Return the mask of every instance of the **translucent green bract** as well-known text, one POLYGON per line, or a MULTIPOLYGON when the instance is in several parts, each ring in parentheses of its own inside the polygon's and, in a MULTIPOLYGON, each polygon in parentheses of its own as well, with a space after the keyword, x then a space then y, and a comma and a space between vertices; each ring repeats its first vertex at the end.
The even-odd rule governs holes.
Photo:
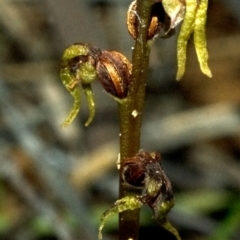
POLYGON ((211 71, 208 66, 208 55, 205 30, 207 12, 208 4, 208 0, 201 0, 200 4, 197 10, 196 18, 194 26, 194 42, 201 70, 205 74, 209 77, 213 77, 211 71))
POLYGON ((155 217, 156 221, 158 221, 160 225, 168 231, 172 233, 176 238, 177 240, 181 240, 181 237, 180 237, 178 232, 176 228, 168 221, 166 217, 167 215, 174 205, 174 200, 172 199, 170 200, 166 200, 162 202, 157 210, 156 212, 155 210, 155 217))
POLYGON ((195 18, 197 7, 197 0, 186 0, 186 10, 183 22, 181 28, 178 38, 177 43, 177 59, 178 65, 177 76, 177 80, 181 79, 185 71, 186 59, 186 57, 187 43, 193 31, 195 18))
POLYGON ((81 94, 80 89, 76 86, 75 85, 74 80, 70 75, 69 70, 66 68, 65 68, 61 70, 60 75, 61 78, 63 83, 74 99, 74 101, 73 106, 66 119, 62 124, 61 126, 64 127, 66 127, 73 121, 80 109, 81 103, 81 94))
MULTIPOLYGON (((114 215, 127 210, 133 210, 139 208, 141 208, 144 204, 144 203, 141 198, 142 197, 131 196, 127 196, 117 201, 116 201, 114 205, 110 208, 101 216, 100 223, 98 238, 100 240, 102 239, 102 230, 104 226, 107 219, 108 218, 114 215)), ((158 207, 154 208, 154 216, 157 222, 164 228, 175 236, 177 240, 181 240, 181 238, 178 233, 178 232, 167 219, 166 217, 167 215, 174 205, 174 200, 172 199, 170 200, 166 200, 161 203, 158 207)))
POLYGON ((164 218, 164 221, 162 221, 161 226, 166 229, 166 230, 170 232, 175 236, 177 240, 181 240, 181 238, 176 228, 172 226, 172 224, 166 219, 168 218, 164 218))
POLYGON ((88 102, 88 106, 90 110, 89 115, 89 117, 86 123, 85 124, 86 127, 91 123, 95 115, 95 104, 93 96, 93 92, 90 84, 83 84, 82 86, 88 102))
POLYGON ((205 29, 207 14, 208 0, 186 0, 186 9, 184 19, 180 31, 177 42, 177 59, 178 65, 177 76, 177 80, 180 80, 184 74, 185 70, 186 61, 186 57, 187 43, 192 33, 194 34, 194 42, 201 70, 205 74, 209 77, 213 76, 212 75, 207 63, 208 59, 208 54, 206 40, 205 29))
POLYGON ((100 220, 100 224, 98 238, 99 240, 102 239, 102 233, 101 233, 106 221, 109 217, 124 211, 129 210, 133 210, 139 208, 141 208, 143 204, 137 197, 133 196, 127 196, 123 198, 116 201, 115 204, 102 215, 100 220))

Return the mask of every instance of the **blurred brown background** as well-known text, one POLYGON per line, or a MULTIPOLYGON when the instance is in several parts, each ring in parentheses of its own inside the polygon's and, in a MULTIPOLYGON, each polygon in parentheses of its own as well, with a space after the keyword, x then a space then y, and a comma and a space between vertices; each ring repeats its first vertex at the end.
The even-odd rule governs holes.
MULTIPOLYGON (((117 105, 102 89, 97 81, 93 85, 97 108, 96 116, 93 122, 87 129, 83 126, 89 114, 84 97, 80 114, 70 127, 63 129, 59 126, 67 115, 72 105, 72 99, 59 79, 59 64, 63 50, 69 45, 75 42, 89 42, 104 49, 121 51, 130 59, 133 43, 127 31, 125 21, 129 0, 0 0, 0 7, 0 137, 0 239, 11 240, 57 239, 64 240, 76 239, 87 240, 97 239, 97 230, 101 213, 113 204, 118 194, 118 173, 116 167, 118 148, 118 118, 117 105)), ((188 50, 188 61, 185 77, 179 82, 175 81, 176 67, 176 35, 167 40, 159 38, 155 41, 151 54, 142 137, 142 148, 148 151, 159 151, 162 155, 164 169, 172 182, 176 200, 176 204, 169 217, 173 224, 178 228, 183 239, 220 240, 240 239, 240 110, 240 9, 238 0, 209 0, 207 30, 208 46, 210 57, 209 63, 214 77, 208 80, 200 71, 191 39, 188 50)), ((154 223, 151 210, 143 208, 139 240, 156 239, 174 239, 154 223)), ((117 218, 110 218, 103 233, 104 239, 117 239, 117 218)))

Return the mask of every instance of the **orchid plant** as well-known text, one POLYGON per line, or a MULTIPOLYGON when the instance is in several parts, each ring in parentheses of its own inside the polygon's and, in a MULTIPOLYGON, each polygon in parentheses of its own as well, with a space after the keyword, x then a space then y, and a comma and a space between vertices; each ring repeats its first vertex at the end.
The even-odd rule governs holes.
POLYGON ((61 126, 66 127, 73 121, 80 109, 81 103, 81 95, 80 84, 87 98, 90 111, 90 115, 86 127, 92 122, 95 114, 95 105, 91 85, 98 78, 104 89, 118 102, 120 121, 120 148, 119 171, 119 199, 101 216, 98 239, 102 239, 102 230, 108 217, 119 213, 119 240, 138 240, 139 210, 145 203, 152 208, 156 221, 163 227, 169 231, 179 240, 181 239, 177 231, 165 217, 174 205, 174 199, 170 181, 164 172, 160 163, 160 155, 154 152, 150 153, 142 150, 140 141, 147 72, 151 47, 157 36, 164 38, 171 37, 175 32, 175 28, 181 23, 180 31, 177 40, 177 70, 176 79, 180 80, 183 76, 186 68, 187 48, 188 41, 192 35, 201 71, 209 77, 213 77, 208 65, 208 55, 205 30, 208 4, 208 0, 136 0, 131 3, 127 13, 127 23, 128 31, 135 41, 131 62, 119 52, 103 50, 86 43, 76 43, 68 47, 64 52, 62 59, 60 76, 63 83, 74 99, 74 104, 67 118, 61 126))

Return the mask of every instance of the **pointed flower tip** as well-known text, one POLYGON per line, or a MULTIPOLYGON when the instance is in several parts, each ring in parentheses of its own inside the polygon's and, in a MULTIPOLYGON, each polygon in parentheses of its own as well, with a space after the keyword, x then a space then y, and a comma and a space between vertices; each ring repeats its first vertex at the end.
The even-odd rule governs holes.
POLYGON ((201 69, 203 74, 205 74, 207 77, 212 78, 212 73, 210 69, 208 68, 210 67, 205 67, 207 68, 201 69))
POLYGON ((84 126, 87 127, 90 125, 93 119, 91 119, 87 121, 84 126))
MULTIPOLYGON (((202 69, 203 75, 204 73, 207 77, 212 78, 212 73, 210 69, 209 68, 207 69, 202 69)), ((176 76, 176 81, 180 81, 182 78, 184 74, 185 73, 182 73, 178 72, 176 76)))
POLYGON ((65 128, 69 126, 71 124, 67 122, 63 122, 61 125, 62 128, 65 128))
POLYGON ((176 76, 176 80, 179 81, 181 80, 184 74, 185 73, 181 72, 178 71, 176 76))
POLYGON ((205 74, 210 78, 212 78, 212 74, 210 73, 211 74, 205 74))
POLYGON ((88 127, 92 122, 94 118, 95 114, 95 109, 94 107, 93 111, 91 111, 88 119, 86 123, 85 122, 85 127, 88 127))
POLYGON ((210 70, 206 73, 205 74, 210 78, 212 78, 212 74, 210 70))
POLYGON ((99 230, 98 239, 98 240, 102 240, 102 235, 101 230, 99 230))

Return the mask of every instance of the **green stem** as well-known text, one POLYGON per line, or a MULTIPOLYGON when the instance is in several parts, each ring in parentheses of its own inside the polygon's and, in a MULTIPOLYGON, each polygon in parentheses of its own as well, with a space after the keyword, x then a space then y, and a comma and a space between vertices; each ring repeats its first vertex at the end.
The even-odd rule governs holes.
MULTIPOLYGON (((129 87, 129 92, 128 97, 119 104, 120 126, 120 145, 121 167, 126 158, 134 156, 140 148, 141 127, 145 95, 146 78, 147 74, 151 44, 151 42, 147 40, 147 34, 150 18, 151 9, 153 2, 152 0, 137 0, 137 15, 140 22, 138 32, 138 36, 135 42, 132 58, 133 69, 132 70, 131 83, 129 87)), ((138 209, 133 211, 126 211, 119 214, 119 240, 138 240, 139 224, 139 217, 140 213, 138 209)), ((120 174, 119 199, 127 195, 132 195, 137 193, 128 188, 124 185, 120 174)))

